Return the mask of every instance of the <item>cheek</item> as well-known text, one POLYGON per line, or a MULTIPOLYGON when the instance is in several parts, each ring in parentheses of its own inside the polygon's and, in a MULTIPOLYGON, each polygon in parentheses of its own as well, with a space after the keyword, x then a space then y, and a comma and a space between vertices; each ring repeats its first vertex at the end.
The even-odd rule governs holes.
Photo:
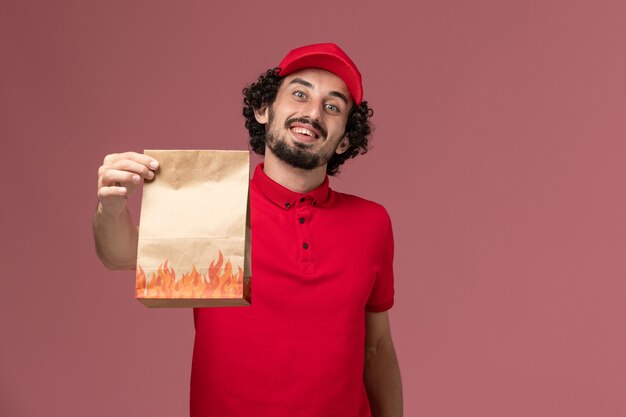
POLYGON ((346 133, 346 125, 345 121, 338 121, 335 126, 333 126, 334 131, 336 132, 336 136, 339 138, 344 138, 346 133))

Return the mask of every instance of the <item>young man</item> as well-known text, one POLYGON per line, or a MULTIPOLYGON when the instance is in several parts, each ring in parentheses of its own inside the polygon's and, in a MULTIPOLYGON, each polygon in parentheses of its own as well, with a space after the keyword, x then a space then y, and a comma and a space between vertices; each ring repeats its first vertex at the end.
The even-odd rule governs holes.
MULTIPOLYGON (((327 174, 334 175, 345 160, 366 151, 371 127, 368 120, 372 113, 363 99, 361 76, 351 59, 335 44, 315 44, 291 50, 276 69, 269 70, 244 90, 244 113, 253 151, 265 155, 264 163, 257 167, 250 186, 252 245, 252 306, 240 308, 206 308, 193 310, 196 330, 191 380, 191 416, 250 416, 329 417, 402 416, 402 396, 399 370, 390 334, 387 311, 393 304, 393 238, 389 216, 381 205, 329 189, 327 174)), ((99 258, 110 269, 135 269, 138 232, 126 208, 126 198, 142 180, 154 178, 159 162, 144 155, 130 152, 108 155, 99 171, 99 205, 94 218, 94 234, 99 258)))

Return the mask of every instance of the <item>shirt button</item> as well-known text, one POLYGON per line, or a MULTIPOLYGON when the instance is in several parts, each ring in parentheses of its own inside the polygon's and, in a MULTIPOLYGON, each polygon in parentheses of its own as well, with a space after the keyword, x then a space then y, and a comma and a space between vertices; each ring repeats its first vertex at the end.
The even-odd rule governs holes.
POLYGON ((313 203, 313 206, 316 206, 317 202, 315 200, 313 203))
POLYGON ((289 208, 290 207, 290 203, 288 202, 286 202, 285 205, 286 208, 289 208))
POLYGON ((304 202, 305 200, 305 199, 303 196, 300 200, 300 202, 304 202))
POLYGON ((301 217, 301 218, 298 219, 299 223, 302 224, 305 222, 305 219, 301 217))
POLYGON ((309 248, 309 247, 308 243, 305 243, 304 242, 303 247, 305 250, 309 248))

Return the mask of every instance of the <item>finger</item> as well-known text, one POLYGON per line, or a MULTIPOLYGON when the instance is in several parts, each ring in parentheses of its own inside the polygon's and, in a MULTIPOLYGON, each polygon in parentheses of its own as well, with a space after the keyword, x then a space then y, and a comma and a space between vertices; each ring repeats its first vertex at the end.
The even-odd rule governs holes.
POLYGON ((123 171, 131 172, 137 174, 146 179, 154 179, 154 172, 148 167, 142 164, 132 160, 128 159, 122 159, 114 162, 110 164, 107 168, 111 168, 123 171))
POLYGON ((111 186, 116 184, 114 183, 129 184, 134 184, 136 185, 141 183, 142 177, 138 174, 132 172, 114 169, 106 169, 102 174, 100 178, 100 187, 105 186, 111 186))
POLYGON ((131 160, 138 163, 143 165, 151 169, 156 169, 160 166, 157 160, 144 154, 133 152, 125 152, 123 153, 119 153, 111 154, 107 155, 104 159, 104 165, 108 165, 117 161, 125 159, 131 160))
POLYGON ((127 188, 122 186, 109 186, 105 187, 101 187, 98 191, 98 196, 101 200, 105 200, 109 198, 114 197, 127 196, 128 192, 127 188))

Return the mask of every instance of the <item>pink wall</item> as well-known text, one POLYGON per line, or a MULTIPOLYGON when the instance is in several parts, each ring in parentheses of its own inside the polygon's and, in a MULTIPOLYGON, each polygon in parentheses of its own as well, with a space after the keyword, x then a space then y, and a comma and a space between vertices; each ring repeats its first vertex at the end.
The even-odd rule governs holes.
POLYGON ((397 244, 397 299, 391 317, 404 380, 406 416, 549 417, 626 416, 626 225, 625 158, 626 152, 626 7, 624 1, 387 1, 366 8, 363 2, 318 1, 314 3, 240 2, 86 1, 37 2, 4 0, 0 6, 0 135, 2 142, 2 280, 0 310, 0 416, 180 416, 186 413, 193 328, 189 310, 148 310, 133 299, 133 272, 106 272, 94 255, 89 221, 96 203, 96 170, 107 152, 152 148, 245 148, 246 138, 240 115, 240 89, 260 72, 276 64, 288 49, 308 42, 335 41, 342 45, 362 68, 366 98, 376 110, 376 140, 372 153, 348 163, 333 187, 385 203, 394 221, 397 244))

